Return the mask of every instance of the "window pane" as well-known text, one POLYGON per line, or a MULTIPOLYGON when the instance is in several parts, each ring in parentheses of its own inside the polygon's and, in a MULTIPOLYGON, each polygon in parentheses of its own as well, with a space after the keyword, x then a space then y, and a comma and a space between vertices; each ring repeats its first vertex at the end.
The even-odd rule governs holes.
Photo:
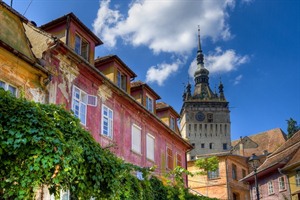
POLYGON ((8 89, 14 96, 16 96, 16 88, 12 86, 11 87, 9 84, 8 89))
POLYGON ((154 160, 154 141, 155 141, 153 137, 149 135, 147 135, 146 140, 147 150, 146 154, 147 152, 147 158, 153 160, 154 160))
POLYGON ((83 40, 82 43, 81 51, 81 55, 84 59, 88 60, 89 45, 88 42, 83 40))
POLYGON ((82 91, 78 88, 74 86, 73 88, 72 105, 72 109, 74 113, 75 116, 80 119, 81 123, 84 125, 86 125, 86 117, 87 107, 86 103, 82 101, 86 97, 81 97, 82 94, 86 96, 86 93, 82 91))
POLYGON ((1 81, 0 82, 0 88, 6 89, 5 88, 5 82, 1 81))
POLYGON ((75 52, 80 55, 81 54, 80 49, 81 51, 81 39, 77 34, 75 37, 75 52))
POLYGON ((141 129, 134 125, 132 125, 132 150, 138 153, 141 153, 141 129))
POLYGON ((102 130, 101 134, 106 135, 104 136, 112 137, 113 131, 113 111, 106 106, 104 105, 102 105, 102 130))

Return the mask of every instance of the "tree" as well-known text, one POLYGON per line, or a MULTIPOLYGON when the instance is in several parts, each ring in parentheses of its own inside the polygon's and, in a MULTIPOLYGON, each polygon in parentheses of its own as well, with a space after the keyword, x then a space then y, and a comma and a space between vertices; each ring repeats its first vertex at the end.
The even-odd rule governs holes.
POLYGON ((290 120, 286 120, 288 124, 287 130, 288 134, 288 138, 291 138, 294 134, 295 133, 299 130, 300 130, 300 126, 297 125, 297 121, 296 121, 292 118, 288 119, 290 120))
POLYGON ((219 161, 218 157, 214 156, 210 156, 212 157, 199 158, 201 159, 196 160, 195 165, 201 169, 203 170, 198 173, 202 175, 207 175, 209 171, 215 171, 217 170, 219 165, 219 161))
MULTIPOLYGON (((162 195, 161 199, 169 200, 174 199, 179 199, 180 195, 178 186, 171 187, 163 185, 159 179, 153 178, 150 179, 151 170, 147 168, 142 168, 125 162, 110 152, 109 149, 103 149, 84 128, 80 125, 80 121, 70 112, 65 110, 63 106, 49 105, 32 102, 22 98, 15 98, 9 93, 0 88, 0 200, 8 199, 21 200, 33 199, 39 188, 46 186, 49 188, 50 193, 58 195, 61 188, 70 190, 72 196, 76 199, 89 199, 94 196, 97 199, 110 199, 115 200, 130 199, 153 200, 157 194, 162 195), (139 180, 133 173, 137 171, 142 172, 144 180, 139 180), (169 193, 175 194, 172 198, 168 198, 169 193)), ((188 190, 184 190, 185 194, 195 200, 204 198, 188 194, 188 190)))

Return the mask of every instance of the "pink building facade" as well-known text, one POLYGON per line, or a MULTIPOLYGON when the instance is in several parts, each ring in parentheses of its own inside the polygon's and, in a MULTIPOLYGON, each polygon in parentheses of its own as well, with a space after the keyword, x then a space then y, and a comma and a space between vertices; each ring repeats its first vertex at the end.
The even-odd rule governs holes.
POLYGON ((45 68, 49 69, 52 75, 51 81, 47 87, 48 103, 64 105, 67 110, 72 110, 75 116, 79 118, 83 127, 89 131, 97 142, 104 148, 108 148, 127 162, 143 167, 156 167, 154 174, 160 176, 171 170, 178 165, 186 169, 186 153, 193 147, 181 137, 176 123, 168 123, 168 119, 177 121, 178 116, 170 106, 171 116, 163 115, 163 119, 156 114, 156 101, 161 98, 148 85, 143 83, 138 86, 132 82, 136 75, 116 54, 93 59, 96 46, 101 45, 102 41, 89 30, 74 14, 70 13, 46 24, 39 28, 29 25, 25 27, 29 39, 33 46, 33 53, 45 63, 45 68))

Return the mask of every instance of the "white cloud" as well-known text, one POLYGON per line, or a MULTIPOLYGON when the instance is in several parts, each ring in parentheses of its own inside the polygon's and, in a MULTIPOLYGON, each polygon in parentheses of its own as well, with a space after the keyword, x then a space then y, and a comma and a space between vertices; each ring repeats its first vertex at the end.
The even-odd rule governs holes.
MULTIPOLYGON (((219 47, 217 47, 214 52, 210 52, 207 56, 203 57, 205 58, 205 66, 212 74, 216 73, 220 73, 229 72, 235 70, 241 65, 249 61, 249 56, 245 55, 245 56, 238 55, 233 49, 231 49, 224 51, 219 47)), ((196 70, 197 69, 196 60, 194 60, 191 64, 189 68, 189 74, 192 78, 193 77, 196 70)))
POLYGON ((151 66, 148 70, 146 76, 146 82, 150 83, 155 82, 161 87, 166 79, 177 71, 179 67, 182 63, 183 62, 179 60, 179 59, 174 62, 170 64, 166 63, 162 63, 157 65, 158 66, 151 66))
POLYGON ((240 75, 236 77, 234 81, 234 85, 235 85, 239 84, 243 76, 241 75, 240 75))
POLYGON ((231 37, 230 29, 226 21, 228 17, 227 9, 234 7, 235 0, 228 0, 222 1, 218 0, 200 1, 183 1, 179 0, 175 1, 166 0, 162 1, 152 0, 133 0, 127 13, 122 15, 119 10, 110 8, 110 0, 102 0, 97 14, 97 18, 94 21, 93 25, 95 33, 103 40, 105 45, 112 47, 116 45, 117 38, 122 38, 128 44, 135 46, 148 46, 154 53, 165 52, 180 53, 189 51, 196 46, 197 25, 201 25, 201 34, 202 38, 206 37, 210 37, 216 40, 221 39, 225 40, 231 37))

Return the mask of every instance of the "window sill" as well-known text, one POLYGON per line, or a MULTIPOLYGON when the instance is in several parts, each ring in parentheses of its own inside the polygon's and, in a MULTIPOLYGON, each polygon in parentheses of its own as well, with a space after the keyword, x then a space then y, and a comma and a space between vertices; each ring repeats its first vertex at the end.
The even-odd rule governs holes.
POLYGON ((137 156, 142 156, 142 154, 138 152, 131 149, 131 152, 134 154, 139 155, 137 156))
POLYGON ((221 177, 218 177, 214 178, 208 178, 208 180, 216 180, 221 179, 221 177))
POLYGON ((109 140, 113 140, 113 137, 111 137, 101 133, 100 135, 105 138, 109 140))
POLYGON ((155 163, 155 161, 151 159, 147 158, 147 161, 154 163, 155 163))
POLYGON ((283 192, 287 191, 286 187, 285 189, 279 190, 279 192, 283 192))

